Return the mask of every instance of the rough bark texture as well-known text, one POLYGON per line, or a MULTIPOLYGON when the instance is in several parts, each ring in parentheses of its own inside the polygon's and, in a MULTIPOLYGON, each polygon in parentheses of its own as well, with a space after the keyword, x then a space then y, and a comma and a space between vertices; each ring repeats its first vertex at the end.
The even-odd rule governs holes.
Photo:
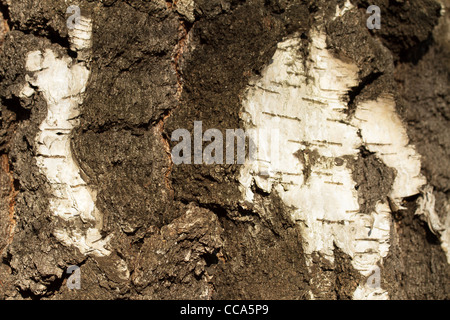
MULTIPOLYGON (((401 1, 375 0, 351 0, 357 10, 341 19, 332 19, 342 0, 287 1, 283 0, 208 0, 183 1, 139 0, 77 1, 83 15, 93 19, 93 31, 90 75, 81 109, 79 126, 72 132, 71 149, 86 182, 96 193, 96 206, 103 218, 102 236, 113 235, 109 244, 111 254, 104 257, 81 254, 79 250, 59 242, 53 231, 64 223, 53 217, 50 209, 51 185, 36 164, 36 136, 47 113, 47 103, 41 91, 27 98, 20 94, 26 82, 28 52, 50 49, 58 55, 76 59, 77 53, 71 50, 66 22, 67 0, 0 0, 0 164, 0 299, 310 299, 351 299, 357 286, 367 280, 352 267, 351 258, 337 247, 334 252, 336 261, 332 265, 318 253, 309 267, 303 253, 303 239, 300 229, 277 194, 254 190, 261 208, 244 203, 238 181, 240 165, 173 165, 170 155, 172 131, 181 128, 192 130, 194 121, 203 121, 203 128, 234 129, 243 127, 240 115, 245 90, 250 80, 258 77, 264 67, 270 64, 278 43, 296 33, 304 45, 301 54, 306 57, 311 27, 323 27, 327 35, 327 45, 339 58, 354 62, 359 68, 360 85, 351 89, 347 95, 350 114, 358 102, 378 97, 382 91, 394 94, 398 112, 406 125, 410 140, 422 157, 422 172, 435 191, 437 212, 444 222, 450 200, 450 87, 449 2, 443 16, 440 4, 432 0, 401 1), (382 10, 382 28, 368 31, 366 7, 377 4, 382 10), (81 266, 81 290, 70 290, 66 285, 69 265, 81 266), (193 2, 193 11, 185 4, 193 2)), ((389 255, 381 266, 382 286, 393 299, 448 299, 450 295, 450 269, 439 240, 420 217, 414 215, 417 195, 403 200, 405 209, 393 210, 389 255)), ((362 150, 358 159, 348 159, 354 173, 362 212, 374 209, 377 199, 386 199, 396 173, 367 150, 362 150)))

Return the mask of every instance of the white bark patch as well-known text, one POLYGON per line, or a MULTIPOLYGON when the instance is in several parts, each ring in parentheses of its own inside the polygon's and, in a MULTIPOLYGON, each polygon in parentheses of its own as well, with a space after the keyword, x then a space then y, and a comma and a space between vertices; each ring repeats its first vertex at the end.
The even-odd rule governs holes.
MULTIPOLYGON (((311 34, 310 56, 304 59, 299 55, 300 41, 294 37, 279 44, 270 65, 263 70, 262 76, 249 84, 243 106, 242 118, 249 132, 278 130, 280 146, 275 146, 273 139, 259 139, 257 161, 246 161, 240 173, 241 190, 246 201, 254 202, 252 188, 254 184, 266 192, 276 191, 287 206, 291 208, 292 218, 302 226, 304 248, 308 264, 312 263, 311 254, 317 252, 334 264, 334 243, 351 257, 353 266, 365 276, 369 276, 388 253, 391 221, 389 205, 382 199, 377 203, 375 211, 370 214, 361 212, 351 170, 342 156, 358 157, 359 147, 363 146, 376 153, 381 160, 398 172, 391 195, 395 200, 418 193, 418 188, 426 182, 420 174, 420 160, 413 147, 409 145, 405 130, 395 111, 393 97, 385 96, 376 101, 368 101, 357 107, 356 114, 352 120, 347 120, 345 97, 350 88, 358 85, 358 69, 356 65, 335 58, 326 48, 326 34, 315 30, 311 34), (277 156, 273 156, 275 147, 278 151, 277 156), (262 171, 270 173, 262 175, 262 171)), ((389 295, 382 289, 371 286, 359 287, 353 298, 386 299, 389 295)))
POLYGON ((90 57, 90 53, 92 45, 92 21, 87 18, 81 17, 79 23, 75 25, 73 29, 69 29, 69 34, 71 49, 78 52, 78 60, 86 60, 90 57))
POLYGON ((450 203, 447 202, 444 209, 446 213, 446 215, 444 227, 445 228, 443 232, 441 232, 441 240, 442 244, 441 245, 447 257, 447 261, 450 265, 450 203))
POLYGON ((415 213, 417 215, 422 215, 425 219, 431 232, 440 238, 442 247, 445 253, 446 253, 447 261, 450 265, 450 204, 447 202, 444 207, 445 219, 444 223, 441 223, 440 219, 435 209, 435 197, 433 193, 433 188, 428 185, 423 188, 422 192, 422 196, 418 198, 417 203, 418 206, 415 213))
POLYGON ((421 168, 420 155, 417 154, 414 147, 410 145, 406 130, 395 110, 395 103, 392 97, 381 97, 376 101, 367 101, 358 106, 354 117, 352 123, 361 129, 364 144, 368 150, 375 152, 380 159, 388 166, 396 169, 396 176, 391 196, 398 206, 403 198, 419 193, 421 188, 426 182, 425 177, 421 175, 421 168))
MULTIPOLYGON (((22 90, 21 96, 28 97, 34 93, 33 87, 42 93, 47 103, 48 114, 40 126, 40 130, 36 137, 36 147, 37 151, 36 162, 42 174, 46 176, 52 188, 52 197, 50 201, 50 208, 54 216, 67 221, 67 226, 74 226, 55 230, 55 236, 67 246, 76 246, 82 254, 92 254, 98 256, 109 256, 110 252, 106 247, 111 237, 102 238, 100 231, 102 227, 102 217, 95 205, 96 194, 82 178, 79 167, 73 157, 70 144, 72 131, 78 124, 79 106, 83 101, 83 97, 90 72, 85 62, 75 63, 67 56, 57 58, 52 50, 48 49, 43 53, 39 51, 29 52, 26 64, 27 70, 34 73, 32 77, 26 76, 27 83, 22 90), (80 227, 75 223, 69 223, 80 218, 84 226, 80 227)), ((79 26, 70 33, 72 47, 76 50, 81 50, 85 59, 87 51, 91 46, 91 20, 82 18, 79 26)))
POLYGON ((336 13, 334 18, 332 19, 334 20, 338 18, 338 17, 342 17, 345 13, 355 7, 351 4, 350 0, 347 0, 342 8, 340 8, 338 4, 336 7, 336 13))

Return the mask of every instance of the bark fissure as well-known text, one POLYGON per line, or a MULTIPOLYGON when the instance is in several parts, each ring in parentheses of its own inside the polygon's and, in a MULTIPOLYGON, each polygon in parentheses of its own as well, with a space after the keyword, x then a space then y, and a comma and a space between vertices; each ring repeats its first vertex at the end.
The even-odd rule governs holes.
MULTIPOLYGON (((179 39, 174 50, 172 60, 172 66, 177 78, 176 98, 178 101, 178 105, 164 113, 157 126, 168 160, 169 165, 164 176, 164 182, 167 189, 171 192, 171 196, 174 197, 174 192, 171 180, 171 174, 174 166, 172 158, 170 140, 165 131, 165 123, 177 109, 183 101, 181 101, 184 85, 183 72, 181 66, 181 60, 186 49, 189 38, 189 33, 193 26, 194 25, 181 19, 179 19, 180 23, 178 28, 179 32, 179 39)), ((173 10, 173 7, 171 3, 167 1, 167 5, 169 9, 173 10)), ((176 0, 173 4, 176 5, 176 0)))

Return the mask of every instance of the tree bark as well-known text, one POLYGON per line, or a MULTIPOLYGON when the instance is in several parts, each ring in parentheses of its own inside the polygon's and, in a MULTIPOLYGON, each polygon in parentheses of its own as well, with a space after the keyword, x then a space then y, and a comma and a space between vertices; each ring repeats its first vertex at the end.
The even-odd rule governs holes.
POLYGON ((80 15, 63 0, 0 0, 0 163, 0 299, 448 299, 450 294, 450 171, 449 1, 331 0, 299 1, 271 0, 135 0, 76 1, 80 15), (247 141, 247 147, 256 140, 257 157, 240 163, 226 161, 228 130, 266 132, 247 141), (173 150, 180 142, 173 133, 184 128, 184 142, 191 139, 183 155, 184 163, 176 163, 173 150), (369 28, 374 14, 366 9, 373 4, 380 9, 380 28, 369 28), (73 287, 73 277, 67 269, 78 266, 81 287, 73 287), (208 158, 208 150, 221 136, 224 140, 208 158))

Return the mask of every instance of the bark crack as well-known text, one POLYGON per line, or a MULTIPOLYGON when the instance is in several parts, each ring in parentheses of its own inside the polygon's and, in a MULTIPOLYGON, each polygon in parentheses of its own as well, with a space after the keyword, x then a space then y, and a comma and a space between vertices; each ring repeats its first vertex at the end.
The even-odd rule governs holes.
MULTIPOLYGON (((179 34, 179 39, 173 53, 172 66, 177 78, 177 87, 176 98, 178 102, 177 106, 173 109, 167 111, 157 125, 157 129, 161 136, 161 140, 168 158, 169 165, 164 177, 166 189, 170 191, 172 197, 174 196, 174 192, 170 178, 174 165, 172 160, 169 137, 165 134, 164 127, 166 122, 172 115, 175 110, 180 107, 184 85, 184 81, 180 64, 182 58, 186 48, 189 39, 189 35, 193 25, 181 19, 180 20, 180 24, 178 28, 179 34)), ((177 1, 172 2, 166 1, 167 7, 173 11, 177 1)))

